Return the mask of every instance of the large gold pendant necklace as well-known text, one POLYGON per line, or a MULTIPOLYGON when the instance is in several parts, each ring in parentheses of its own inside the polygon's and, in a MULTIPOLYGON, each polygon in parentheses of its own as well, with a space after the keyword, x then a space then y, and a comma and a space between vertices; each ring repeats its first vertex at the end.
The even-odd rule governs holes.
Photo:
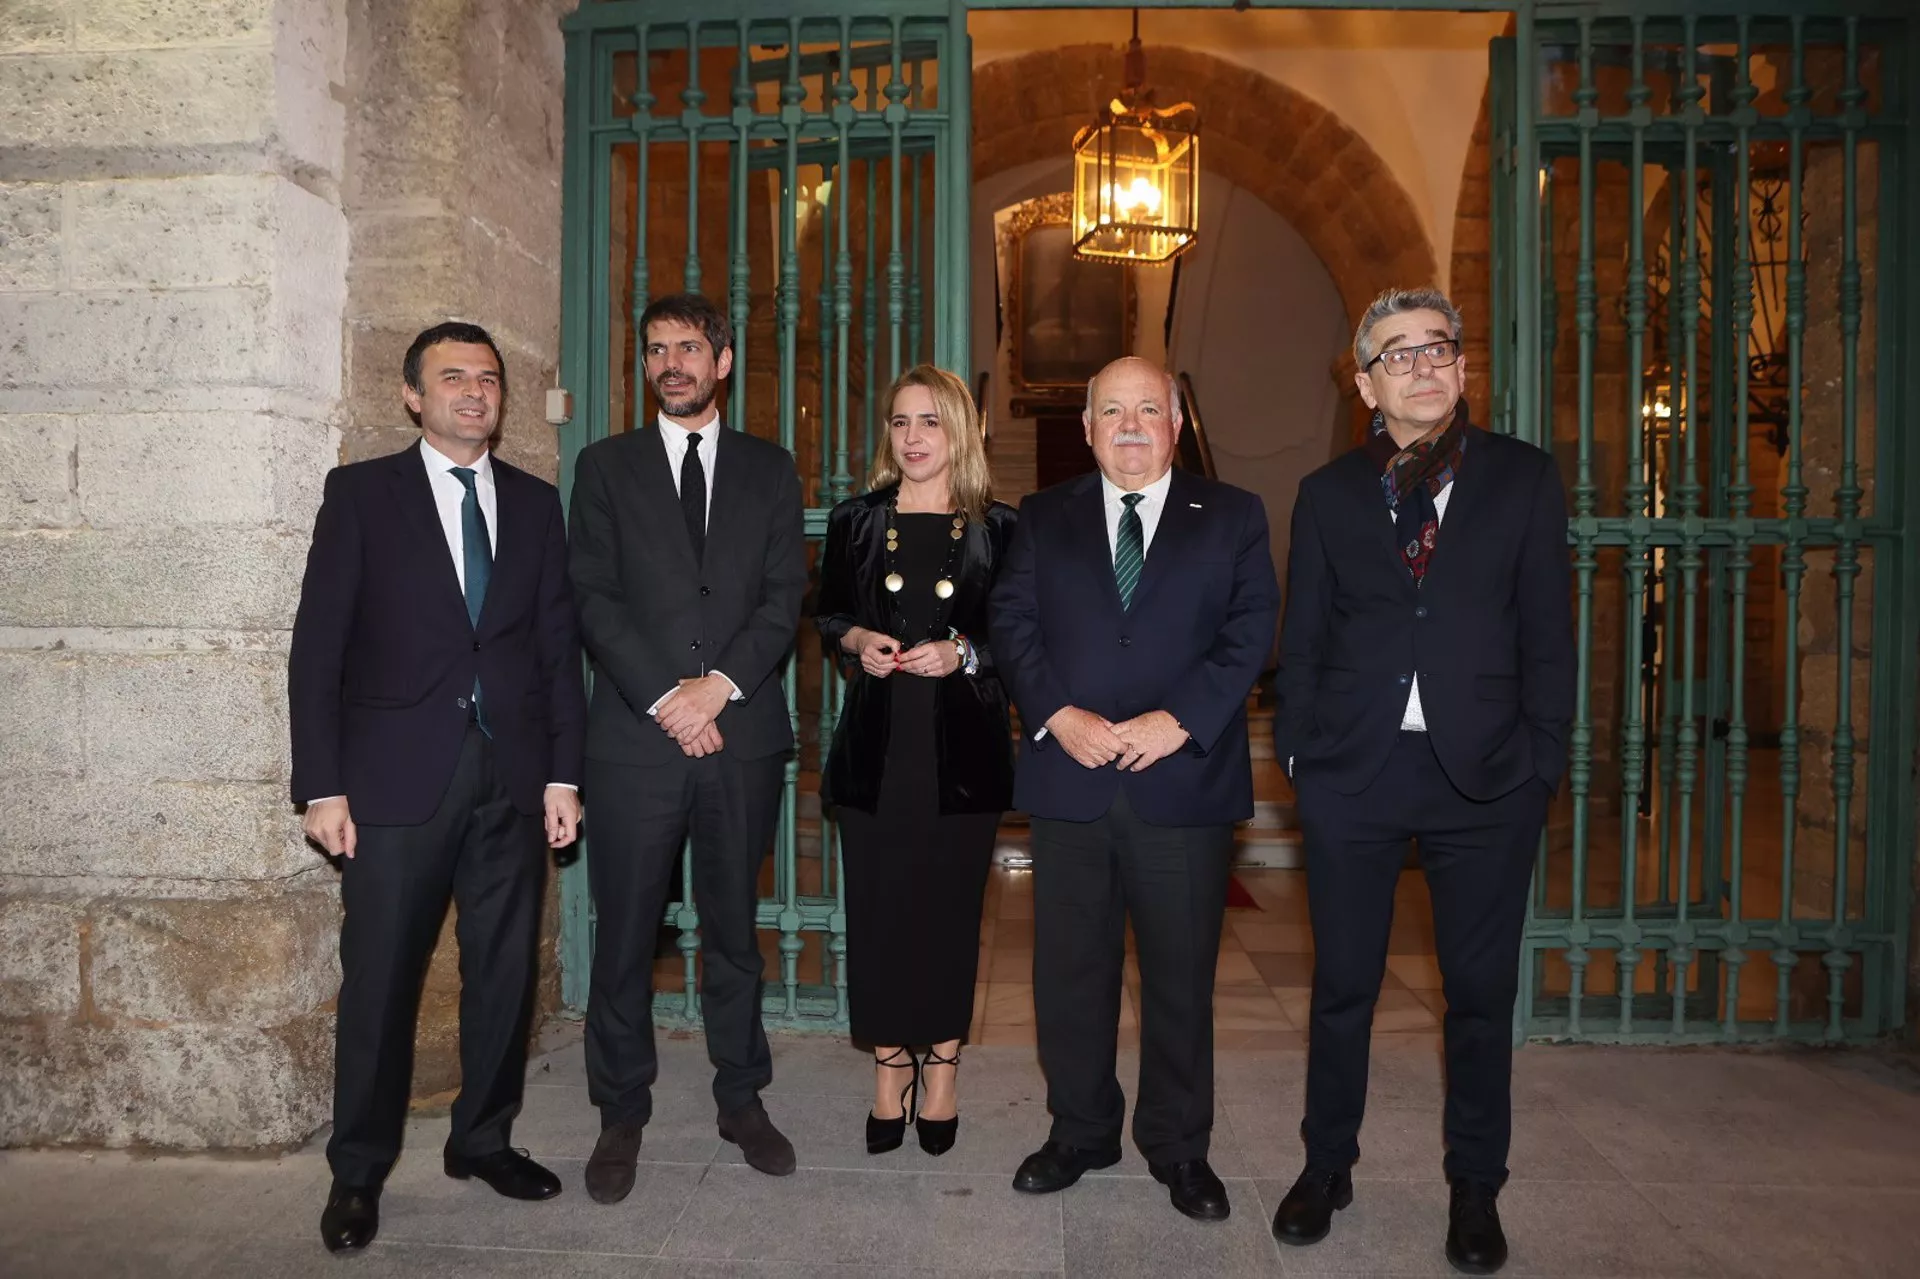
MULTIPOLYGON (((960 546, 965 536, 966 518, 965 514, 953 514, 951 518, 948 550, 940 575, 933 584, 933 593, 941 602, 950 599, 956 589, 952 579, 960 546)), ((896 564, 899 542, 897 502, 889 502, 886 513, 886 560, 888 572, 884 580, 885 588, 896 597, 905 589, 906 580, 896 564)), ((899 624, 904 630, 904 618, 897 618, 899 624)))

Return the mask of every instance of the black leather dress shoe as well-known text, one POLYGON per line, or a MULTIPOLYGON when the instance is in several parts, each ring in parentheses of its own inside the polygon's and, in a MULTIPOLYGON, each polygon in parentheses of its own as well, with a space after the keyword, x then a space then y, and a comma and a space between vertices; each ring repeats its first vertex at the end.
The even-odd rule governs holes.
POLYGON ((1508 1257, 1508 1247, 1497 1211, 1497 1189, 1485 1183, 1457 1180, 1452 1183, 1449 1213, 1449 1229, 1445 1246, 1446 1256, 1455 1270, 1468 1275, 1493 1275, 1504 1265, 1508 1257))
POLYGON ((1114 1166, 1121 1157, 1120 1150, 1094 1151, 1082 1150, 1049 1140, 1037 1151, 1027 1157, 1019 1167, 1013 1180, 1013 1188, 1021 1193, 1042 1194, 1057 1192, 1073 1185, 1087 1172, 1114 1166))
POLYGON ((718 1126, 719 1135, 725 1140, 738 1145, 747 1164, 758 1171, 771 1176, 785 1176, 795 1171, 797 1160, 793 1145, 774 1125, 761 1102, 757 1099, 748 1105, 719 1119, 718 1126))
POLYGON ((478 1178, 501 1195, 512 1199, 535 1201, 553 1198, 561 1193, 562 1183, 554 1173, 533 1161, 523 1151, 507 1149, 475 1157, 445 1152, 444 1166, 447 1176, 457 1179, 478 1178))
POLYGON ((321 1234, 326 1247, 333 1252, 360 1250, 371 1243, 378 1232, 380 1187, 355 1187, 336 1180, 332 1183, 328 1200, 321 1219, 321 1234))
POLYGON ((585 1168, 584 1179, 589 1196, 597 1203, 612 1204, 622 1201, 631 1191, 635 1183, 637 1158, 642 1142, 643 1124, 627 1121, 604 1127, 585 1168))
POLYGON ((1225 1187, 1204 1158, 1167 1164, 1149 1162, 1149 1171, 1156 1181, 1168 1187, 1172 1206, 1186 1216, 1200 1221, 1224 1221, 1230 1214, 1230 1204, 1225 1187))
POLYGON ((1301 1175, 1279 1205, 1272 1224, 1272 1234, 1281 1243, 1298 1246, 1311 1245, 1326 1237, 1330 1230, 1332 1213, 1350 1205, 1354 1196, 1349 1172, 1308 1167, 1301 1175))

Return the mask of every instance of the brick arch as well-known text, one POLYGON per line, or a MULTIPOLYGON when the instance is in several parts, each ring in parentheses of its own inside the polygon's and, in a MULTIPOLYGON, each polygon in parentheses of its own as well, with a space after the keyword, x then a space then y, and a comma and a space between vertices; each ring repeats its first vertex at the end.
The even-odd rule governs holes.
MULTIPOLYGON (((1357 318, 1374 296, 1387 287, 1425 285, 1438 279, 1434 250, 1404 189, 1370 145, 1327 108, 1281 83, 1208 54, 1176 47, 1147 48, 1148 79, 1165 101, 1192 100, 1202 113, 1202 165, 1264 201, 1300 233, 1327 269, 1351 318, 1357 318)), ((1029 162, 1065 155, 1074 134, 1121 84, 1121 52, 1109 45, 1087 44, 1031 53, 977 67, 972 81, 974 181, 1029 162)))

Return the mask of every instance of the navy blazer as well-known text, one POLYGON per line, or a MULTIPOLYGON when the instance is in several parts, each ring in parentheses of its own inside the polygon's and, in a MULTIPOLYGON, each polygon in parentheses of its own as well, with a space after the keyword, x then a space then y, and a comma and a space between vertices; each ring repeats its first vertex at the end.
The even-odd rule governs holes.
POLYGON ((1251 818, 1253 802, 1245 704, 1271 649, 1280 603, 1264 507, 1256 495, 1176 468, 1130 607, 1122 608, 1114 577, 1099 474, 1090 473, 1027 498, 991 599, 989 626, 1001 673, 1021 714, 1024 738, 1016 774, 1015 806, 1035 817, 1089 822, 1107 812, 1123 786, 1133 811, 1150 824, 1173 826, 1223 825, 1251 818), (1158 709, 1170 713, 1191 735, 1186 747, 1139 773, 1084 768, 1054 742, 1034 735, 1064 706, 1075 706, 1118 722, 1158 709))
POLYGON ((469 700, 477 676, 501 776, 518 812, 540 814, 546 784, 581 782, 585 719, 579 641, 566 568, 565 525, 555 487, 493 456, 497 509, 494 564, 479 625, 472 624, 418 445, 394 454, 333 469, 326 478, 292 636, 289 676, 293 800, 297 803, 344 794, 356 823, 415 826, 432 818, 452 778, 470 715, 469 700))
POLYGON ((1565 770, 1576 679, 1565 492, 1552 456, 1528 443, 1472 427, 1424 580, 1417 587, 1398 549, 1376 466, 1363 448, 1350 451, 1303 479, 1295 505, 1274 727, 1277 757, 1339 793, 1358 794, 1379 775, 1403 720, 1413 674, 1418 671, 1422 708, 1432 746, 1452 784, 1473 800, 1492 800, 1533 779, 1555 790, 1565 770))

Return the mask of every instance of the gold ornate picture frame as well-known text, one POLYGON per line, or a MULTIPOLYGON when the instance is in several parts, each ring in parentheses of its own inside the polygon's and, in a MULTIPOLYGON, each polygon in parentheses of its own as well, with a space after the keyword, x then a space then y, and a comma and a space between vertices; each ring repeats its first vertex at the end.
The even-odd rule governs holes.
POLYGON ((1007 264, 1010 373, 1013 395, 1053 400, 1082 395, 1090 378, 1110 361, 1132 353, 1137 299, 1130 267, 1075 259, 1072 254, 1072 192, 1060 192, 1023 202, 1010 217, 1003 232, 1002 253, 1007 264))

